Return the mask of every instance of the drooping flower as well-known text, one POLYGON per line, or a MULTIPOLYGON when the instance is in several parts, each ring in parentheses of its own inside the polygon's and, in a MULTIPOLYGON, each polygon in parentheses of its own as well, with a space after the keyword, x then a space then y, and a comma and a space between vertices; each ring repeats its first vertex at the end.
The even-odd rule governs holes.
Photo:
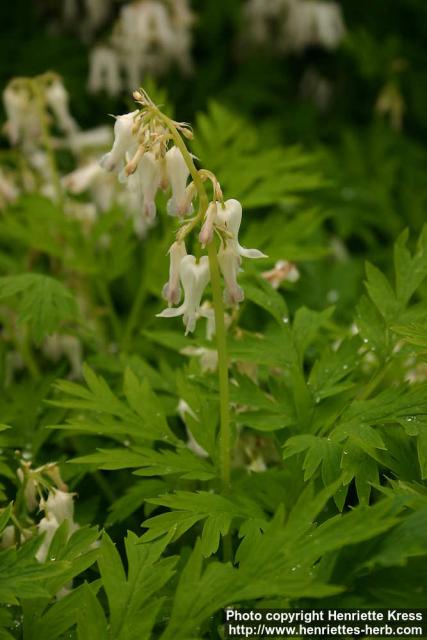
POLYGON ((187 204, 186 191, 187 181, 190 173, 181 151, 176 146, 172 146, 167 152, 165 156, 166 168, 167 177, 172 190, 172 195, 167 204, 167 210, 169 215, 174 216, 184 216, 187 212, 187 204))
POLYGON ((169 278, 168 282, 164 285, 162 293, 163 298, 169 303, 169 306, 175 305, 179 303, 181 298, 180 275, 180 264, 185 255, 187 255, 185 244, 186 243, 177 241, 172 244, 169 250, 170 261, 169 278))
POLYGON ((183 316, 183 321, 186 328, 186 334, 194 331, 197 319, 200 309, 201 299, 205 288, 209 281, 210 274, 209 269, 209 261, 207 256, 203 256, 198 263, 193 255, 187 255, 181 260, 180 267, 180 278, 184 291, 184 300, 182 306, 175 308, 168 308, 162 311, 158 316, 170 318, 174 317, 183 316))
POLYGON ((39 535, 44 534, 44 538, 42 543, 36 553, 36 557, 38 561, 42 563, 46 561, 51 543, 55 533, 59 527, 59 524, 56 518, 52 514, 48 514, 38 523, 37 528, 39 535))
POLYGON ((96 93, 102 90, 106 90, 107 94, 113 97, 119 95, 122 89, 122 82, 120 72, 120 62, 116 51, 111 47, 102 45, 98 45, 91 50, 89 60, 89 76, 87 84, 88 91, 91 93, 96 93))
POLYGON ((161 182, 161 172, 160 163, 153 152, 149 151, 144 153, 136 168, 135 172, 129 175, 127 179, 127 184, 130 191, 134 192, 136 197, 138 197, 142 211, 143 216, 150 222, 154 221, 156 213, 156 207, 155 198, 161 182))
POLYGON ((69 362, 70 368, 69 379, 77 379, 81 377, 83 357, 81 341, 75 336, 55 333, 50 335, 45 338, 42 348, 44 356, 54 362, 58 362, 64 356, 69 362))
POLYGON ((137 137, 133 131, 135 122, 135 118, 138 113, 138 109, 134 111, 117 117, 114 128, 114 142, 111 151, 103 156, 100 161, 101 166, 106 170, 119 172, 123 168, 127 154, 133 155, 136 150, 138 143, 137 137))
POLYGON ((231 234, 231 238, 227 240, 227 244, 230 244, 236 256, 240 256, 253 259, 264 258, 268 256, 256 249, 246 249, 240 245, 238 236, 242 218, 242 205, 236 199, 229 199, 224 204, 218 203, 216 220, 219 227, 222 227, 231 234))
POLYGON ((48 499, 44 502, 42 507, 49 516, 53 516, 60 524, 65 520, 73 521, 74 513, 74 494, 56 489, 54 489, 49 492, 48 499))
POLYGON ((231 305, 238 304, 244 300, 244 290, 237 284, 237 279, 240 263, 240 258, 238 254, 236 255, 235 249, 229 241, 226 245, 222 243, 218 253, 218 261, 224 280, 225 285, 224 294, 224 300, 226 304, 231 305))
POLYGON ((29 88, 25 86, 17 80, 8 84, 3 93, 3 101, 7 118, 5 129, 11 144, 13 145, 22 144, 27 147, 34 148, 35 144, 39 139, 41 132, 41 124, 39 114, 36 106, 30 95, 29 88))
POLYGON ((50 545, 56 531, 64 521, 68 521, 68 535, 70 535, 79 528, 78 524, 74 522, 74 494, 57 489, 52 488, 49 493, 47 500, 40 500, 40 508, 44 511, 45 515, 43 519, 37 524, 38 534, 44 533, 45 537, 42 544, 36 554, 36 558, 41 562, 45 562, 47 558, 50 545))
POLYGON ((238 236, 242 217, 242 206, 235 198, 225 201, 224 206, 217 202, 216 225, 226 233, 226 237, 222 240, 218 255, 218 260, 225 284, 224 299, 227 304, 237 304, 245 299, 243 289, 237 284, 237 277, 241 262, 242 257, 257 259, 266 257, 267 256, 257 249, 246 249, 240 245, 238 236))
POLYGON ((54 78, 45 90, 46 101, 53 112, 55 116, 59 126, 65 133, 70 134, 76 131, 78 127, 75 121, 70 114, 68 105, 69 101, 68 94, 62 82, 59 78, 54 78))
POLYGON ((261 274, 263 278, 269 282, 274 289, 278 289, 280 285, 283 281, 296 282, 300 276, 299 272, 295 264, 285 260, 278 260, 275 264, 273 269, 266 271, 261 274))

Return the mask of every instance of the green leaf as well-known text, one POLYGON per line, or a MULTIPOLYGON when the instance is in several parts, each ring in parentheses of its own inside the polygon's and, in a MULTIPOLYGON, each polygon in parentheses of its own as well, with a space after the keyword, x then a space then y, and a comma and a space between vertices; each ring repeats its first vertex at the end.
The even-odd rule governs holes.
POLYGON ((91 588, 87 584, 83 586, 83 596, 78 613, 78 625, 77 629, 78 635, 78 640, 87 640, 90 638, 96 638, 100 640, 107 640, 110 636, 106 619, 102 608, 91 588))
POLYGON ((77 304, 70 291, 59 281, 49 276, 33 273, 25 273, 20 275, 1 277, 0 282, 0 301, 18 296, 18 313, 19 321, 31 324, 33 336, 36 342, 41 342, 43 338, 57 330, 64 321, 75 321, 78 314, 77 304))

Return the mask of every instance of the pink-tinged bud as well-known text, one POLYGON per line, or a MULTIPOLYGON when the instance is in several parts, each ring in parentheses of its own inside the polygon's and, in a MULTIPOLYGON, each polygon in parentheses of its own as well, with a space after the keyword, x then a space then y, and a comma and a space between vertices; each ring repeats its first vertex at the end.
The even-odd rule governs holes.
POLYGON ((167 207, 168 214, 172 216, 182 216, 188 213, 188 205, 186 195, 186 190, 187 182, 190 172, 180 150, 174 145, 165 155, 167 177, 172 191, 172 196, 168 202, 167 207))
POLYGON ((175 308, 168 308, 162 311, 157 317, 177 317, 182 315, 187 334, 194 331, 204 290, 209 281, 210 276, 209 267, 209 261, 207 256, 203 256, 197 264, 194 255, 187 255, 181 260, 180 267, 180 278, 184 291, 184 300, 182 306, 175 308))
POLYGON ((288 261, 284 260, 280 260, 275 263, 274 268, 261 274, 263 278, 269 282, 273 288, 278 289, 280 285, 283 281, 288 281, 294 283, 299 279, 299 272, 296 266, 292 263, 288 261))
POLYGON ((172 245, 169 250, 170 261, 169 278, 168 282, 164 285, 162 293, 163 298, 168 302, 169 306, 175 305, 179 303, 181 298, 180 275, 180 265, 183 258, 187 255, 185 243, 176 241, 172 245))
POLYGON ((135 152, 138 142, 137 137, 134 132, 134 121, 139 110, 135 111, 121 116, 117 116, 114 128, 114 142, 111 151, 101 158, 100 163, 103 168, 109 171, 120 171, 123 166, 127 152, 131 155, 135 152))
POLYGON ((216 202, 211 202, 208 207, 207 212, 206 210, 205 220, 200 232, 199 236, 199 240, 203 248, 212 241, 214 230, 214 225, 217 217, 218 203, 216 202))

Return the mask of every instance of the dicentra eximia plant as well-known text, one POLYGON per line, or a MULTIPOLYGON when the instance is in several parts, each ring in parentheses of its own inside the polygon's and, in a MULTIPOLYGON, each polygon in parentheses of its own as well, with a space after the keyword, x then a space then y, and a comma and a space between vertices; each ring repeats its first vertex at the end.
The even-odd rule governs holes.
POLYGON ((225 200, 218 180, 211 171, 197 168, 184 140, 193 138, 189 124, 176 122, 165 115, 151 100, 144 90, 140 89, 132 94, 139 108, 134 111, 117 117, 114 129, 115 139, 111 151, 102 158, 101 163, 105 169, 118 172, 121 180, 126 181, 129 188, 140 201, 141 215, 149 224, 154 221, 156 214, 155 198, 159 188, 172 188, 167 207, 168 214, 178 218, 180 223, 175 239, 169 250, 170 263, 169 278, 163 289, 163 296, 169 306, 157 316, 165 318, 182 316, 186 334, 194 331, 197 319, 203 317, 214 323, 217 344, 220 406, 220 445, 221 477, 224 491, 228 489, 230 482, 230 435, 227 346, 224 306, 238 305, 244 298, 244 292, 237 280, 242 258, 260 258, 267 257, 260 250, 241 247, 238 236, 242 218, 242 205, 235 199, 225 200), (197 256, 187 253, 186 243, 192 234, 197 234, 199 244, 197 256), (202 306, 202 297, 209 282, 211 283, 212 307, 202 306), (212 184, 212 199, 209 198, 206 182, 212 184))

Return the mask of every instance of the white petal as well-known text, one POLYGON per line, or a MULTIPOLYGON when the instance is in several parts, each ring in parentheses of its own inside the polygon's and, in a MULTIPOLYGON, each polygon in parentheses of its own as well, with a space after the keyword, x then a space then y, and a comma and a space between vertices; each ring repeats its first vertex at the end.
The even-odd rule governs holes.
POLYGON ((254 259, 267 258, 268 256, 262 252, 256 249, 247 249, 239 245, 239 254, 244 257, 254 259))

